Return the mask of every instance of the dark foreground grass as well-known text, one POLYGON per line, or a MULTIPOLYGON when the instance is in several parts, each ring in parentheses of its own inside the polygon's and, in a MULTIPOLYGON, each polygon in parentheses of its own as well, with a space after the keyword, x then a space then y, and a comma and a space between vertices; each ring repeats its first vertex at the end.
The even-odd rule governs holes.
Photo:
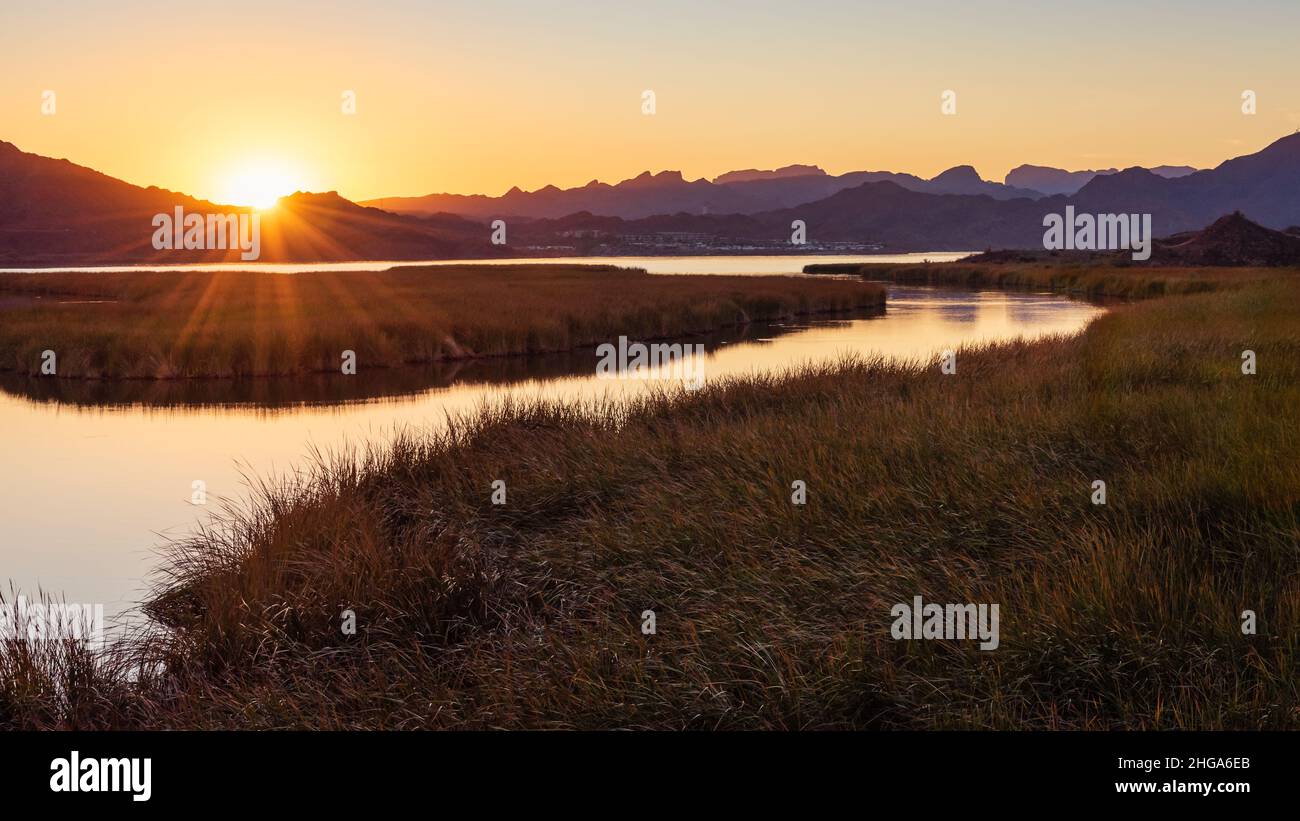
POLYGON ((1300 424, 1300 285, 1280 282, 1120 306, 1074 337, 959 351, 957 373, 862 360, 650 399, 621 412, 544 405, 487 411, 442 436, 409 436, 359 461, 333 460, 300 486, 267 488, 249 509, 174 549, 164 585, 147 610, 168 629, 125 643, 96 663, 71 649, 34 658, 10 651, 0 669, 0 722, 11 727, 1217 728, 1300 727, 1300 424), (918 595, 931 602, 999 603, 1002 646, 982 652, 973 641, 894 641, 889 609, 918 595), (807 481, 807 506, 791 505, 791 481, 807 481), (490 504, 490 483, 507 481, 507 505, 490 504), (1258 354, 1258 375, 1241 374, 1241 352, 1258 354), (1258 614, 1258 635, 1241 634, 1241 612, 1258 614), (1089 502, 1096 478, 1107 482, 1107 505, 1089 502), (339 631, 346 609, 356 612, 357 635, 339 631), (640 631, 646 609, 656 612, 657 634, 640 631))
POLYGON ((1259 282, 1300 277, 1300 269, 1290 268, 1161 267, 1121 264, 1097 264, 1061 260, 1005 263, 965 262, 914 264, 846 263, 821 264, 805 266, 805 273, 856 275, 869 279, 907 284, 996 288, 1028 288, 1060 291, 1096 297, 1142 298, 1207 292, 1259 282))
POLYGON ((58 377, 113 378, 254 377, 340 371, 343 350, 355 351, 358 371, 481 356, 546 353, 597 345, 623 333, 635 340, 681 337, 754 321, 783 319, 798 315, 884 306, 884 288, 866 283, 789 277, 658 276, 613 266, 487 265, 404 267, 382 272, 325 271, 290 275, 244 272, 164 272, 0 274, 0 371, 40 375, 44 350, 56 352, 58 377))

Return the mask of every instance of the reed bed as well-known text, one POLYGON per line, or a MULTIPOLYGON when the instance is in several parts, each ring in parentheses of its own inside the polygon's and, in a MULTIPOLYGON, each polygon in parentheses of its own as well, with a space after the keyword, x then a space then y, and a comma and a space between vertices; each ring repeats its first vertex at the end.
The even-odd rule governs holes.
POLYGON ((1300 283, 1279 281, 1118 306, 1075 336, 961 349, 951 376, 931 362, 897 363, 860 359, 647 397, 622 407, 539 404, 487 407, 441 434, 410 433, 371 453, 322 456, 300 481, 266 487, 193 538, 174 545, 148 610, 155 629, 122 642, 98 661, 7 653, 0 674, 0 725, 105 728, 1219 729, 1300 728, 1300 426, 1300 283), (932 602, 998 603, 1001 614, 1000 647, 984 652, 972 640, 895 641, 890 607, 918 595, 932 602), (1242 374, 1242 349, 1257 353, 1258 373, 1242 374), (791 504, 793 481, 807 482, 807 504, 791 504), (1107 482, 1106 505, 1092 504, 1094 480, 1107 482), (1257 613, 1258 633, 1243 634, 1243 610, 1257 613), (496 479, 506 482, 506 504, 491 503, 496 479), (345 610, 356 614, 355 636, 342 631, 345 610), (654 635, 642 631, 647 609, 657 616, 654 635))
POLYGON ((549 353, 596 345, 621 335, 640 340, 682 337, 742 324, 820 313, 884 307, 884 288, 867 283, 791 277, 663 276, 609 266, 496 265, 403 267, 381 272, 323 271, 290 275, 232 271, 183 273, 169 272, 0 274, 0 370, 40 376, 44 351, 55 352, 59 378, 134 379, 277 376, 340 371, 344 351, 355 352, 357 371, 477 357, 549 353))
POLYGON ((1140 298, 1208 292, 1268 281, 1300 278, 1300 269, 1284 268, 1166 267, 1132 265, 1124 262, 1099 264, 1062 260, 1000 263, 967 263, 963 262, 910 264, 848 263, 805 265, 805 273, 820 274, 857 275, 869 280, 909 284, 982 288, 1009 288, 1050 290, 1097 297, 1140 298))

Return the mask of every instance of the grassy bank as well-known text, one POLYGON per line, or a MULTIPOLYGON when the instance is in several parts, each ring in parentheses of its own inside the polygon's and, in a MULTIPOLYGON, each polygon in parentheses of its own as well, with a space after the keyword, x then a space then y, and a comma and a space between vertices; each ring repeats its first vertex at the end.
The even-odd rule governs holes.
POLYGON ((959 351, 957 374, 943 376, 932 362, 908 366, 860 361, 650 399, 615 415, 557 405, 487 411, 441 438, 406 438, 360 462, 323 467, 301 487, 269 488, 245 513, 178 547, 150 614, 173 628, 93 663, 74 651, 30 659, 10 648, 0 672, 0 723, 13 727, 1201 728, 1300 727, 1300 427, 1300 284, 1284 281, 1120 306, 1077 336, 959 351), (982 652, 972 640, 895 641, 890 608, 917 595, 930 602, 998 603, 1001 615, 1000 648, 982 652), (793 480, 807 481, 807 505, 790 503, 793 480), (507 504, 490 504, 491 482, 507 482, 507 504), (1245 347, 1258 355, 1258 375, 1240 372, 1245 347), (1257 613, 1258 635, 1243 635, 1241 612, 1257 613), (341 633, 341 613, 356 611, 357 635, 341 633), (1090 503, 1097 478, 1107 482, 1107 504, 1090 503), (642 634, 644 610, 656 611, 656 633, 642 634), (126 673, 144 660, 150 671, 134 682, 126 673))
POLYGON ((148 379, 284 375, 339 371, 344 350, 356 352, 358 370, 484 356, 566 351, 626 335, 632 339, 679 337, 752 321, 884 305, 884 289, 864 283, 811 281, 801 278, 660 276, 608 266, 492 266, 405 267, 383 272, 318 272, 288 276, 249 272, 80 274, 76 273, 0 274, 0 371, 39 374, 45 349, 56 352, 59 377, 148 379))
POLYGON ((1059 291, 1096 297, 1147 298, 1156 296, 1200 293, 1287 277, 1300 277, 1300 269, 1203 267, 1193 268, 1085 264, 1070 262, 959 263, 904 264, 840 263, 804 266, 805 273, 856 275, 872 280, 911 284, 993 288, 1028 288, 1059 291))

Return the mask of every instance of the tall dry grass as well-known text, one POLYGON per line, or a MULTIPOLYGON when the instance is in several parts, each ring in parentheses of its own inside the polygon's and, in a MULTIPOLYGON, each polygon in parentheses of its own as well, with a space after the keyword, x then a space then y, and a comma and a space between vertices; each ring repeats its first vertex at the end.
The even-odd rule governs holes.
POLYGON ((76 694, 40 700, 0 690, 0 723, 23 727, 690 728, 1295 728, 1300 726, 1300 470, 1300 315, 1300 284, 1287 281, 1120 306, 1077 336, 960 350, 956 375, 942 375, 933 363, 895 364, 861 359, 644 399, 626 408, 532 405, 488 409, 438 436, 410 435, 360 458, 325 459, 305 483, 264 489, 247 508, 175 548, 150 614, 169 629, 125 643, 101 667, 73 678, 51 661, 11 662, 3 673, 29 683, 23 692, 76 694), (1002 646, 991 653, 963 641, 894 641, 890 608, 917 595, 929 601, 999 603, 1002 646), (1259 374, 1241 374, 1242 349, 1258 353, 1259 374), (791 481, 807 481, 807 505, 791 505, 791 481), (507 505, 490 504, 490 483, 507 481, 507 505), (1258 614, 1258 635, 1241 634, 1241 612, 1258 614), (1108 483, 1107 505, 1089 501, 1096 478, 1108 483), (356 612, 358 634, 342 635, 339 615, 356 612), (642 635, 641 613, 656 612, 657 634, 642 635), (122 677, 131 660, 148 672, 132 683, 122 677))
POLYGON ((1121 262, 1100 264, 1063 260, 1005 263, 965 262, 914 264, 850 263, 819 264, 804 266, 805 273, 855 275, 871 280, 911 284, 995 288, 1027 288, 1060 291, 1096 297, 1140 298, 1208 292, 1260 282, 1300 278, 1300 270, 1290 268, 1166 267, 1132 265, 1121 262))
POLYGON ((496 265, 405 267, 382 272, 325 271, 288 275, 247 272, 191 273, 164 272, 0 274, 0 370, 39 375, 44 350, 56 352, 59 377, 116 378, 246 377, 340 371, 343 350, 355 351, 359 370, 482 356, 555 352, 599 344, 621 334, 638 339, 681 337, 753 321, 782 319, 797 315, 884 306, 884 288, 866 283, 789 277, 660 276, 609 266, 496 265))

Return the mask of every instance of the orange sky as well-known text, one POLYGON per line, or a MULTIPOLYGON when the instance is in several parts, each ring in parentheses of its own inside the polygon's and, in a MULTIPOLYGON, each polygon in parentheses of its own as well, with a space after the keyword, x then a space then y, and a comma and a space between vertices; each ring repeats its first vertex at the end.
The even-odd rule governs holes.
POLYGON ((173 3, 50 2, 6 7, 0 35, 0 137, 27 151, 69 159, 135 183, 153 184, 227 202, 262 186, 338 191, 352 199, 442 191, 499 194, 514 184, 526 188, 624 179, 645 170, 681 169, 690 179, 740 168, 815 162, 831 172, 893 169, 927 176, 966 162, 993 180, 1021 162, 1076 168, 1163 164, 1214 165, 1300 128, 1300 81, 1291 40, 1300 28, 1300 3, 1263 0, 1246 12, 1195 0, 1130 4, 1104 0, 1065 11, 1018 1, 873 3, 814 0, 794 6, 777 2, 539 3, 338 2, 261 4, 240 0, 202 7, 191 20, 173 3), (1242 90, 1257 91, 1258 114, 1241 114, 1242 90), (940 113, 940 93, 957 91, 957 115, 940 113), (655 90, 657 113, 641 114, 641 93, 655 90), (356 91, 356 115, 340 110, 344 90, 356 91), (56 113, 42 114, 41 94, 55 91, 56 113))

